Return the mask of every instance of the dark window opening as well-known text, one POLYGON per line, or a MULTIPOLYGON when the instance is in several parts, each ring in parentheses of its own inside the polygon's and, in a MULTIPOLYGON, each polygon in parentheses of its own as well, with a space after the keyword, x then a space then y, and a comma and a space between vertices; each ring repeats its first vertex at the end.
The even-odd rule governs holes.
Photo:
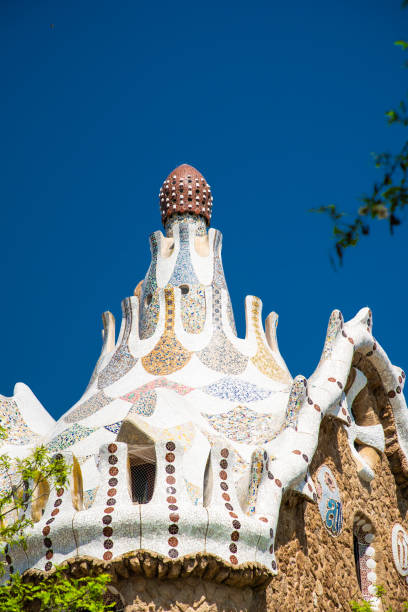
POLYGON ((130 469, 131 483, 132 501, 136 503, 143 504, 149 503, 152 497, 154 488, 156 467, 154 463, 138 463, 130 458, 130 469))
POLYGON ((358 537, 354 534, 353 535, 353 540, 354 554, 356 570, 357 578, 360 590, 361 590, 361 583, 360 562, 360 553, 358 537))

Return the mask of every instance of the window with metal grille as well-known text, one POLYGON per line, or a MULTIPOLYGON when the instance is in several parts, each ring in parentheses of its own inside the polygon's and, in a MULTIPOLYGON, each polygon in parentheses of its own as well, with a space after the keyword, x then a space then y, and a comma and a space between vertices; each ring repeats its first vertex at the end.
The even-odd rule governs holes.
POLYGON ((144 504, 148 503, 151 499, 153 494, 155 478, 156 467, 154 463, 139 463, 137 459, 130 457, 130 474, 132 498, 133 502, 144 504))

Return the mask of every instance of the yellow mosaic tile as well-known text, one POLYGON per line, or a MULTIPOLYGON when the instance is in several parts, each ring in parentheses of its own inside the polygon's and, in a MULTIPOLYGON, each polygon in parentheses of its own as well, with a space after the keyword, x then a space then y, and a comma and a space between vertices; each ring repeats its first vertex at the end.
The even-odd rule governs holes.
POLYGON ((154 348, 149 354, 142 358, 142 364, 146 371, 153 375, 167 375, 179 370, 187 364, 191 357, 192 353, 186 350, 177 339, 174 332, 175 311, 174 294, 174 290, 170 288, 165 290, 165 327, 164 332, 160 339, 154 348))
POLYGON ((265 346, 261 332, 260 321, 259 323, 260 305, 260 299, 256 299, 252 301, 251 318, 256 338, 257 346, 257 354, 250 359, 256 367, 266 376, 277 381, 290 384, 291 380, 287 372, 279 366, 268 349, 265 346))

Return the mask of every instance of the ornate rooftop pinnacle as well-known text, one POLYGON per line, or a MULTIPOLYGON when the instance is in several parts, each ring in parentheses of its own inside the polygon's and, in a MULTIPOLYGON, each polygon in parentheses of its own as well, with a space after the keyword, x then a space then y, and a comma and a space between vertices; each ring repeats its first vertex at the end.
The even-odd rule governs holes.
POLYGON ((203 216, 208 227, 209 226, 212 212, 212 197, 210 187, 204 177, 193 167, 186 164, 182 164, 172 171, 165 180, 160 190, 159 199, 162 221, 164 226, 170 216, 176 213, 190 213, 203 216))

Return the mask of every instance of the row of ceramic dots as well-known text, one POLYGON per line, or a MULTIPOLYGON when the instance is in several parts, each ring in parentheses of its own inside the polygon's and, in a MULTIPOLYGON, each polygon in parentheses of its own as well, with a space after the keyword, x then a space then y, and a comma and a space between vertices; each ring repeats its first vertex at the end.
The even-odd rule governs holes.
MULTIPOLYGON (((207 211, 210 217, 213 198, 211 194, 210 185, 207 184, 204 178, 201 178, 201 186, 198 178, 195 179, 196 193, 195 199, 197 208, 200 204, 200 195, 201 187, 203 187, 202 194, 202 212, 205 213, 207 205, 207 211), (207 189, 208 191, 208 202, 207 199, 207 189)), ((168 178, 161 189, 159 194, 161 205, 166 204, 166 208, 170 208, 170 181, 168 178)), ((172 180, 171 195, 173 203, 173 209, 176 209, 176 189, 175 187, 177 175, 173 175, 172 180)), ((180 177, 179 184, 179 193, 180 203, 184 204, 184 179, 180 177)), ((192 179, 190 175, 187 176, 188 194, 187 192, 188 201, 191 202, 193 197, 192 190, 192 179)), ((189 203, 187 208, 191 209, 193 208, 193 204, 189 203)), ((166 211, 162 210, 162 215, 166 215, 166 211)))

